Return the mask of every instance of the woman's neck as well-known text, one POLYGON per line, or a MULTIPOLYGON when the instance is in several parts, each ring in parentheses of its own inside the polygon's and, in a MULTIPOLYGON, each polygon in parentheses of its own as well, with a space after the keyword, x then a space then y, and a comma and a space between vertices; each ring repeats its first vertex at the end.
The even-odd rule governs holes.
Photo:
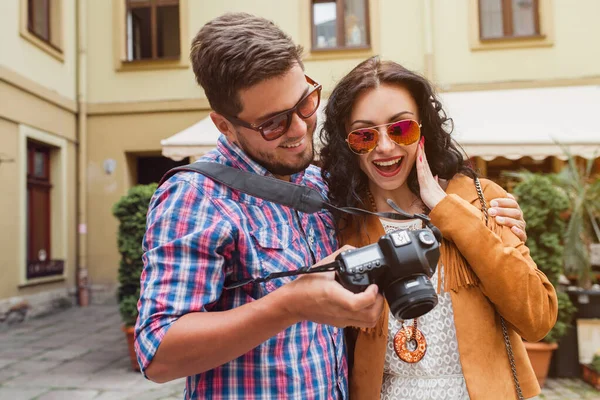
POLYGON ((403 211, 410 213, 420 213, 424 211, 422 202, 419 197, 412 193, 407 184, 405 184, 394 190, 385 190, 376 185, 369 183, 369 189, 375 202, 376 207, 378 212, 386 212, 393 211, 391 207, 386 203, 387 199, 392 199, 403 211))

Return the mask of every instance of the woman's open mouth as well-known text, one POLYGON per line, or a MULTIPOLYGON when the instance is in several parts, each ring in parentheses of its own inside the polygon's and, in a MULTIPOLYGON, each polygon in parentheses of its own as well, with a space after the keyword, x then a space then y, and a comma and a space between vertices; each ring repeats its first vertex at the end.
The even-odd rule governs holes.
POLYGON ((400 170, 402 163, 403 157, 396 157, 394 158, 378 160, 373 161, 372 163, 375 167, 377 172, 381 175, 385 177, 390 177, 396 175, 400 170))

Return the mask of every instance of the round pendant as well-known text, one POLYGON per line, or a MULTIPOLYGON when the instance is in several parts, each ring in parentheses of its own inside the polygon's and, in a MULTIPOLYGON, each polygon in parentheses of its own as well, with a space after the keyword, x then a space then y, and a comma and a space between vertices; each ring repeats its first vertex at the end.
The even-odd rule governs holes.
POLYGON ((427 343, 424 336, 420 330, 415 328, 412 326, 406 326, 397 332, 394 338, 394 350, 400 359, 408 363, 415 363, 420 361, 425 355, 427 347, 427 343), (412 351, 408 349, 407 345, 411 337, 413 337, 417 345, 416 349, 412 351))

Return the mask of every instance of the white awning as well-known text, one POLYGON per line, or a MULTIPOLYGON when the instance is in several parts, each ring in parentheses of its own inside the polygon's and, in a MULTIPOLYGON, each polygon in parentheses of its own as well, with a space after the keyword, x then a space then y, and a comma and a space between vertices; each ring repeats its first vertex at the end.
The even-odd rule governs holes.
POLYGON ((195 159, 200 157, 204 154, 215 148, 218 139, 221 134, 212 121, 210 117, 206 117, 195 124, 161 141, 162 151, 162 155, 177 161, 181 160, 188 157, 195 159))
MULTIPOLYGON (((216 147, 217 141, 221 134, 208 115, 195 124, 161 141, 162 155, 177 161, 189 157, 193 159, 197 159, 209 151, 216 147)), ((323 112, 326 100, 322 99, 318 112, 318 122, 323 121, 323 112)), ((315 135, 316 137, 320 127, 320 122, 315 135)))
MULTIPOLYGON (((600 156, 600 127, 598 121, 600 114, 600 86, 571 86, 567 87, 440 93, 440 97, 447 114, 454 120, 454 129, 453 136, 464 149, 469 157, 479 156, 486 160, 490 160, 500 156, 510 159, 517 159, 526 156, 538 159, 554 156, 564 159, 564 154, 557 142, 567 146, 572 154, 588 158, 600 156)), ((161 142, 163 155, 177 161, 187 157, 197 158, 215 147, 220 134, 209 116, 199 122, 161 142)), ((322 100, 318 113, 319 122, 323 120, 323 110, 327 100, 322 100)), ((315 134, 316 148, 320 147, 318 140, 319 125, 315 134)))
POLYGON ((514 160, 527 155, 535 159, 543 159, 549 156, 565 159, 563 151, 557 143, 567 146, 572 154, 587 158, 600 157, 600 127, 598 121, 600 114, 600 86, 572 86, 566 87, 465 92, 447 92, 440 95, 444 108, 454 122, 454 137, 470 157, 477 156, 490 160, 499 156, 514 160))

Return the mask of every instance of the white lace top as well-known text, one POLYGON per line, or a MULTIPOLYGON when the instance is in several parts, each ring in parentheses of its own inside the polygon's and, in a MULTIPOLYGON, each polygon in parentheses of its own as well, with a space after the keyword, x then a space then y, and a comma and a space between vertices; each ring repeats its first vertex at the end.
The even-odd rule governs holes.
MULTIPOLYGON (((445 399, 460 400, 469 399, 465 381, 460 363, 450 294, 444 291, 442 281, 442 293, 438 294, 438 304, 433 310, 418 318, 418 328, 423 334, 427 343, 427 349, 423 358, 418 362, 413 364, 402 361, 395 353, 393 343, 395 334, 402 328, 402 322, 396 320, 390 313, 388 325, 389 333, 384 368, 384 376, 381 396, 382 400, 393 400, 405 399, 416 400, 423 399, 432 400, 445 399)), ((386 233, 399 229, 420 229, 422 225, 421 220, 401 221, 381 220, 386 233)), ((432 279, 433 288, 437 287, 438 274, 434 273, 432 279)), ((413 325, 413 320, 406 320, 405 324, 413 325)))

